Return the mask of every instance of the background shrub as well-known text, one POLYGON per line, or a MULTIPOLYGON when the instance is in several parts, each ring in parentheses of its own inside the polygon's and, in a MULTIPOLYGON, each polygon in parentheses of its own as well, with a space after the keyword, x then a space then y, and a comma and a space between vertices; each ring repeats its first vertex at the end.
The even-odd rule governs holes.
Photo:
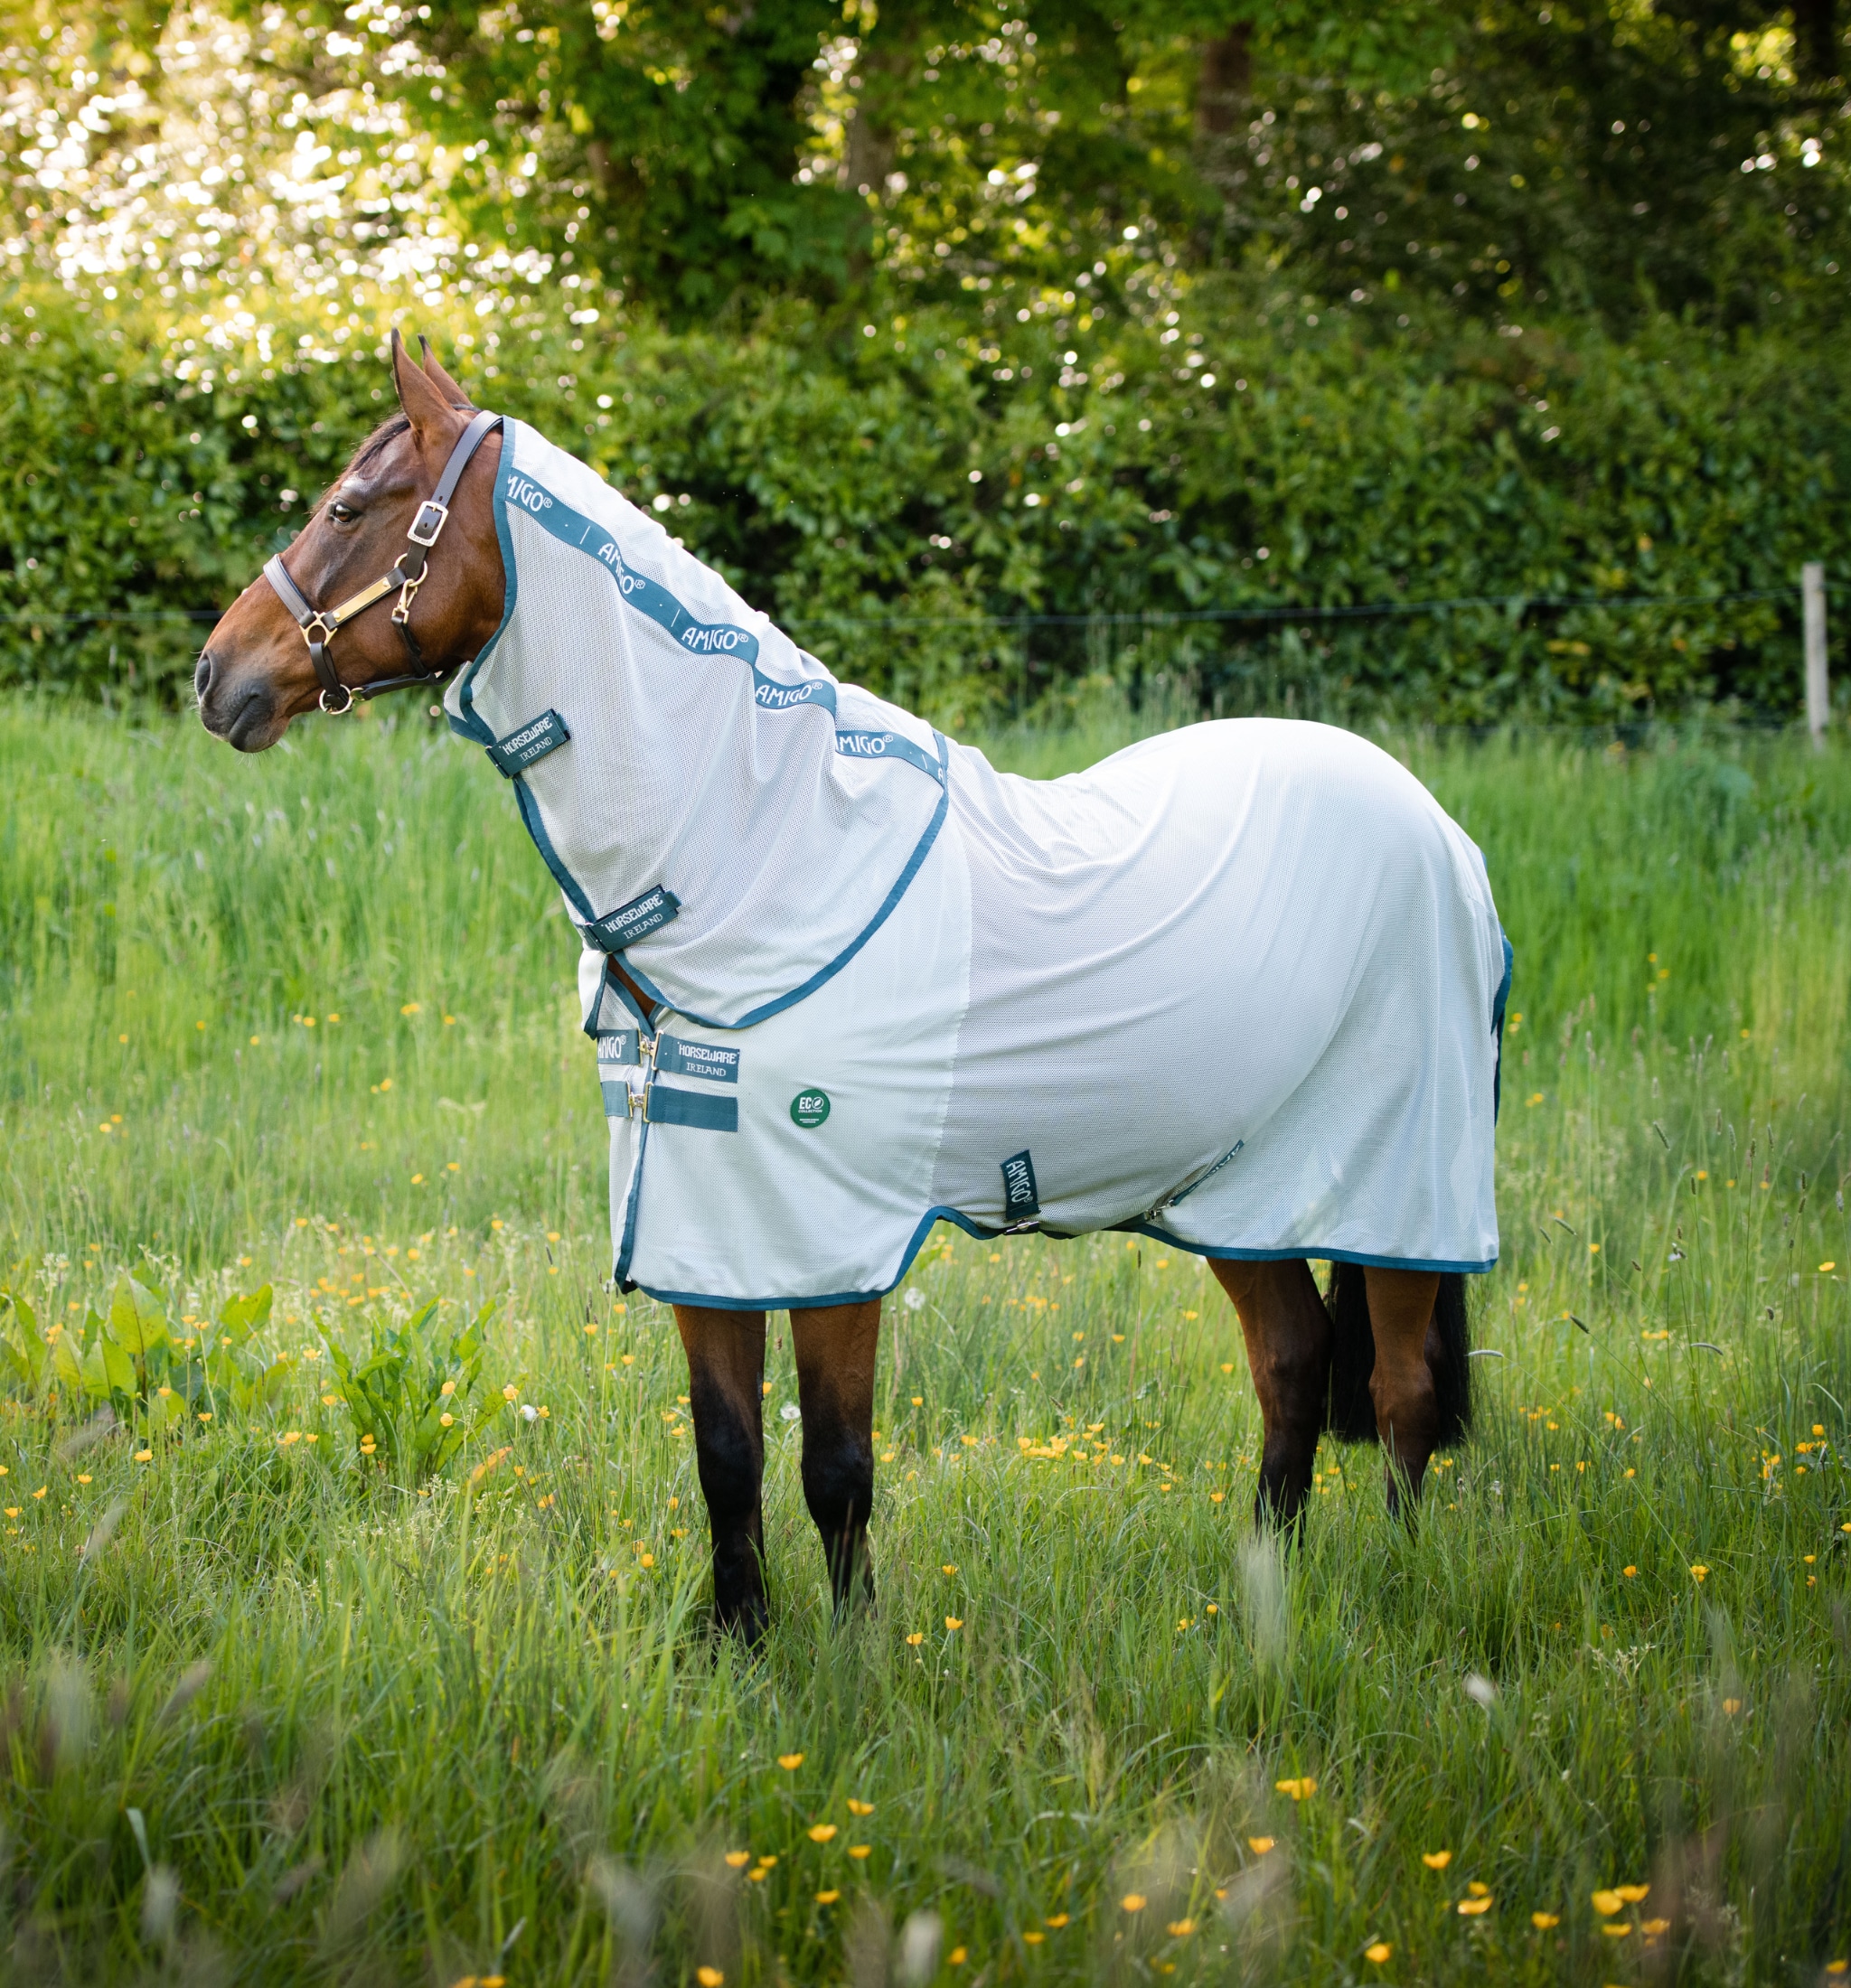
MULTIPOLYGON (((838 671, 956 725, 1038 705, 1101 674, 1217 708, 1441 718, 1617 717, 1726 699, 1758 715, 1788 717, 1799 699, 1797 568, 1843 531, 1851 417, 1834 355, 1774 332, 1732 337, 1658 318, 1624 344, 1588 326, 1497 334, 1443 318, 1372 342, 1352 327, 1254 322, 1236 291, 1201 286, 1178 326, 1103 326, 1083 355, 1043 314, 966 333, 963 318, 897 317, 856 334, 793 305, 744 336, 615 325, 585 338, 542 316, 488 332, 432 324, 453 368, 486 402, 534 423, 643 503, 667 509, 675 530, 838 671)), ((303 519, 319 490, 391 401, 380 347, 296 359, 189 339, 41 290, 16 294, 0 328, 0 399, 9 445, 0 502, 0 680, 94 697, 181 698, 204 627, 303 519)))

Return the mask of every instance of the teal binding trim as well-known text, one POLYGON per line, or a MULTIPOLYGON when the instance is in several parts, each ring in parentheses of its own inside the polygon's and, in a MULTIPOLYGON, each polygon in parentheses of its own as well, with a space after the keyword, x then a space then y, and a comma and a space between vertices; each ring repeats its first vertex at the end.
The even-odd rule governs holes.
POLYGON ((755 662, 752 670, 755 701, 764 709, 779 711, 813 706, 826 709, 834 717, 837 705, 834 685, 826 679, 805 679, 795 684, 785 684, 766 675, 755 662))
POLYGON ((692 617, 668 588, 629 567, 615 538, 605 528, 573 509, 528 474, 505 465, 499 483, 503 506, 517 506, 558 540, 598 560, 610 573, 624 600, 660 626, 690 654, 737 656, 756 665, 759 648, 757 638, 748 631, 728 624, 704 624, 692 617))
MULTIPOLYGON (((756 668, 757 639, 743 629, 696 622, 666 588, 630 570, 610 535, 512 465, 518 422, 503 425, 494 517, 504 570, 504 608, 501 624, 458 680, 461 718, 451 718, 451 730, 487 748, 495 743, 495 733, 474 708, 474 680, 509 625, 518 599, 518 565, 507 518, 514 504, 558 539, 600 559, 625 598, 693 652, 738 654, 753 667, 755 699, 766 708, 794 708, 812 702, 835 715, 835 687, 825 680, 810 680, 814 692, 800 700, 791 693, 806 687, 780 685, 756 668), (736 642, 719 641, 721 633, 739 638, 736 642)), ((852 959, 888 918, 929 853, 948 813, 948 748, 942 735, 934 730, 936 762, 897 733, 839 732, 838 749, 849 756, 901 760, 924 771, 941 786, 939 803, 896 883, 862 932, 840 954, 798 988, 730 1023, 681 1008, 677 1010, 701 1027, 743 1028, 794 1005, 823 984, 852 959), (868 749, 876 739, 884 742, 880 750, 868 749)), ((512 780, 524 822, 547 867, 584 924, 596 922, 589 898, 564 866, 547 834, 539 809, 521 778, 512 780)), ((652 1002, 667 1008, 676 1006, 625 958, 625 970, 652 1002)))
MULTIPOLYGON (((737 1310, 787 1310, 868 1301, 885 1297, 903 1281, 933 1227, 944 1220, 980 1241, 994 1241, 1009 1233, 1006 1229, 986 1226, 945 1205, 935 1205, 923 1214, 891 1281, 874 1289, 794 1298, 785 1296, 738 1299, 641 1285, 626 1280, 633 1237, 626 1230, 626 1247, 617 1278, 626 1290, 639 1288, 657 1301, 737 1310)), ((1301 1247, 1268 1251, 1243 1251, 1192 1243, 1138 1221, 1113 1225, 1111 1233, 1128 1232, 1148 1235, 1170 1246, 1207 1258, 1243 1261, 1285 1261, 1296 1258, 1313 1258, 1377 1267, 1468 1274, 1484 1273, 1495 1267, 1496 1257, 1482 1262, 1433 1262, 1409 1259, 1365 1255, 1318 1247, 1301 1247)), ((1077 1240, 1077 1236, 1059 1232, 1038 1232, 1050 1241, 1077 1240)))
MULTIPOLYGON (((624 600, 659 626, 690 654, 738 657, 751 665, 754 701, 763 709, 779 711, 814 706, 837 715, 836 688, 826 679, 807 679, 792 685, 780 682, 758 668, 758 637, 733 624, 701 622, 693 617, 666 586, 630 568, 615 539, 606 529, 575 510, 531 476, 511 467, 501 476, 502 511, 514 505, 560 542, 597 558, 611 575, 624 600)), ((837 732, 837 752, 850 758, 899 760, 944 783, 944 769, 916 745, 893 731, 851 730, 837 732)))
MULTIPOLYGON (((700 1026, 729 1030, 746 1028, 800 1001, 839 972, 871 938, 893 911, 929 853, 948 813, 948 783, 941 792, 938 804, 907 864, 862 932, 835 958, 794 990, 747 1012, 737 1020, 724 1021, 703 1016, 676 1003, 654 985, 633 961, 624 956, 624 970, 653 1003, 680 1014, 700 1026)), ((941 734, 934 733, 943 763, 948 770, 948 749, 941 734)))
POLYGON ((547 867, 581 920, 588 924, 596 920, 595 906, 557 854, 546 829, 538 805, 523 776, 516 775, 511 780, 521 819, 547 867))
POLYGON ((935 761, 919 747, 900 735, 892 731, 837 730, 836 749, 840 755, 859 759, 898 759, 919 769, 944 785, 947 776, 944 761, 935 761))
POLYGON ((1491 1027, 1497 1044, 1496 1061, 1494 1066, 1494 1125, 1497 1121, 1501 1101, 1501 1055, 1507 1007, 1514 976, 1514 949, 1507 935, 1500 932, 1504 960, 1503 976, 1494 999, 1491 1027))
MULTIPOLYGON (((458 701, 462 716, 449 719, 452 731, 486 749, 495 745, 496 734, 474 708, 474 682, 510 624, 518 602, 518 570, 503 504, 496 503, 493 508, 504 575, 504 604, 503 616, 493 633, 458 679, 458 701)), ((497 478, 512 458, 515 432, 521 424, 504 418, 500 437, 497 478)))
POLYGON ((634 1252, 640 1190, 650 1128, 646 1119, 639 1125, 637 1148, 625 1204, 625 1225, 614 1264, 614 1280, 625 1291, 635 1288, 627 1276, 634 1252))

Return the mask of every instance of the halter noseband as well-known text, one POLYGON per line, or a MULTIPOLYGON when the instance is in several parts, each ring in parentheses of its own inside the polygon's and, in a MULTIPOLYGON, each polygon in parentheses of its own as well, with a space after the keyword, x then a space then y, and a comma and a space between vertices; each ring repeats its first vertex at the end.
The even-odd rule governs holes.
POLYGON ((262 573, 303 633, 313 669, 321 685, 319 707, 326 715, 343 715, 352 708, 356 698, 369 699, 385 691, 438 680, 443 669, 428 670, 409 622, 412 601, 428 574, 428 554, 441 535, 455 492, 470 460, 487 434, 503 424, 499 415, 484 410, 475 413, 454 447, 431 496, 420 503, 406 535, 413 549, 402 555, 391 571, 327 611, 315 608, 294 582, 278 553, 267 561, 262 573), (411 672, 350 688, 343 683, 328 654, 328 644, 341 627, 396 588, 400 596, 390 613, 412 665, 411 672))

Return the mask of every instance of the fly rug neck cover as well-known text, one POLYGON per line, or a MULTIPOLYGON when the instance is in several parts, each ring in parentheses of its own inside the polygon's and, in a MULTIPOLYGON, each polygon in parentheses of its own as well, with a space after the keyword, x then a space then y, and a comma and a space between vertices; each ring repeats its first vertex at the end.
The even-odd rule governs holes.
POLYGON ((488 750, 584 937, 579 984, 609 1121, 615 1274, 662 1299, 751 1308, 849 1301, 889 1290, 940 1217, 982 1236, 1033 1226, 1058 1235, 1123 1227, 1210 1257, 1314 1257, 1451 1271, 1489 1270, 1497 1254, 1492 1137, 1508 954, 1479 850, 1398 762, 1348 732, 1260 718, 1198 725, 1128 748, 1087 772, 1045 783, 1002 774, 910 715, 832 676, 644 513, 531 428, 508 421, 495 499, 507 602, 498 633, 446 693, 452 727, 488 750), (608 969, 615 960, 651 1001, 641 1012, 608 969))

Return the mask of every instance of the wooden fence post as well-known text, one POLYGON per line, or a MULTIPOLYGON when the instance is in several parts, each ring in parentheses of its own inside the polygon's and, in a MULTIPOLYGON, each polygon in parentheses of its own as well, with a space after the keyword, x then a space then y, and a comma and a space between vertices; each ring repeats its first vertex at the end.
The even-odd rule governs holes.
POLYGON ((1815 749, 1822 749, 1830 716, 1824 568, 1823 562, 1808 562, 1802 565, 1801 580, 1805 671, 1805 702, 1808 727, 1815 749))

